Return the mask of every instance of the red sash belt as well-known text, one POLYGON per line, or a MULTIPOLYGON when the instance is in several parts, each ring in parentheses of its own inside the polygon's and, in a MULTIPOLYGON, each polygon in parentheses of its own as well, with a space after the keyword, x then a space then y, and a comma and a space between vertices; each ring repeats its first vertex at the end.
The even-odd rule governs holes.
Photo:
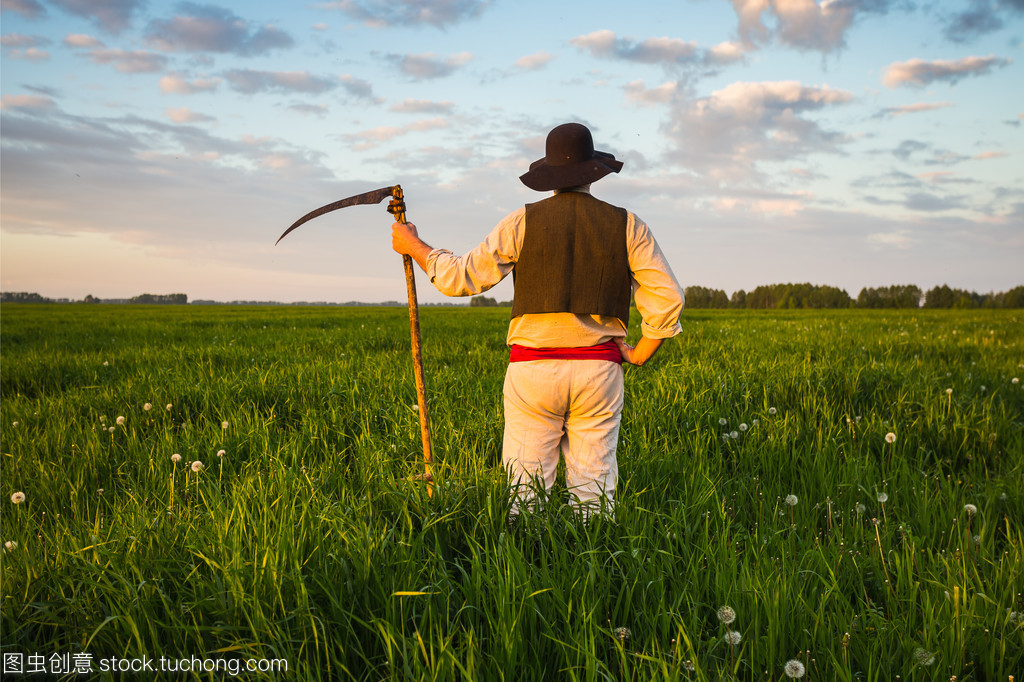
POLYGON ((514 344, 510 346, 510 362, 518 362, 551 359, 568 359, 601 360, 622 363, 622 355, 614 341, 610 340, 597 345, 585 347, 543 348, 532 348, 514 344))

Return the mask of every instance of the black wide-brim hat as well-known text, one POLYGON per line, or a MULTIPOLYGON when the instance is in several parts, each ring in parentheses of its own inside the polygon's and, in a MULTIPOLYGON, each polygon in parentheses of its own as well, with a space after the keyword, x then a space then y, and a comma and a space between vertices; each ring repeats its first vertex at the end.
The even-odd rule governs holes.
POLYGON ((557 190, 588 184, 600 179, 613 172, 618 173, 624 165, 611 154, 595 150, 591 131, 584 125, 577 123, 567 123, 556 127, 549 132, 546 141, 546 156, 532 163, 528 172, 519 177, 528 188, 539 191, 557 190))

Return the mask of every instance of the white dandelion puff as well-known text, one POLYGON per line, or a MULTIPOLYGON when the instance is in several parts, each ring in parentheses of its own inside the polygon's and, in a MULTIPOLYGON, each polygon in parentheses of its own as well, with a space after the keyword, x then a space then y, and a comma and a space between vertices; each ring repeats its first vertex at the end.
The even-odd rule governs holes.
POLYGON ((863 504, 858 502, 855 508, 857 513, 860 514, 864 514, 866 511, 866 506, 863 504))
POLYGON ((883 492, 879 492, 877 495, 877 500, 878 502, 883 504, 887 502, 888 498, 888 497, 887 493, 883 492))
POLYGON ((18 491, 12 494, 10 499, 12 503, 16 505, 21 504, 25 501, 26 498, 23 492, 18 491))
POLYGON ((226 451, 222 449, 217 451, 217 457, 222 458, 226 453, 226 451))
POLYGON ((887 443, 892 444, 896 439, 896 434, 892 432, 890 432, 886 434, 885 439, 887 443))
POLYGON ((172 462, 177 463, 181 461, 181 455, 177 453, 173 453, 170 458, 172 462))
POLYGON ((759 419, 754 419, 752 422, 752 426, 756 428, 759 424, 759 419))
POLYGON ((147 402, 143 406, 144 411, 149 411, 153 408, 152 407, 151 403, 147 402))
POLYGON ((722 427, 723 426, 727 425, 728 422, 727 421, 725 418, 721 418, 719 419, 719 423, 722 427))
POLYGON ((1011 383, 1015 385, 1018 384, 1019 384, 1019 379, 1018 377, 1014 377, 1011 379, 1011 383))
POLYGON ((951 395, 953 391, 953 389, 951 388, 946 388, 945 391, 947 395, 951 395))
POLYGON ((738 439, 739 435, 739 433, 735 430, 730 432, 729 436, 733 439, 738 439))
POLYGON ((769 415, 773 416, 777 414, 777 411, 775 407, 770 407, 768 413, 770 414, 769 415))
POLYGON ((801 678, 803 677, 806 671, 804 665, 798 660, 792 659, 787 661, 784 667, 784 671, 786 676, 792 679, 801 678))
POLYGON ((17 421, 13 421, 12 424, 13 427, 17 428, 19 424, 19 422, 17 421))
POLYGON ((204 468, 203 462, 197 460, 191 463, 191 470, 198 473, 200 471, 204 468))
POLYGON ((738 631, 730 631, 723 636, 724 641, 731 646, 735 646, 739 645, 742 639, 742 634, 738 631))
POLYGON ((969 516, 974 516, 977 512, 977 507, 972 504, 965 504, 963 509, 967 514, 969 516))
POLYGON ((742 432, 746 432, 748 428, 747 424, 742 422, 739 426, 739 431, 742 432))
POLYGON ((723 605, 717 611, 717 617, 721 623, 728 625, 734 622, 736 618, 735 610, 731 606, 723 605))
POLYGON ((632 634, 629 628, 625 627, 618 627, 613 630, 613 633, 617 639, 618 639, 622 642, 629 640, 632 634))
POLYGON ((125 423, 125 417, 123 416, 118 416, 116 419, 116 424, 119 425, 124 425, 125 423))
POLYGON ((108 432, 112 434, 114 433, 116 429, 114 428, 116 427, 112 426, 108 428, 108 432))
POLYGON ((923 666, 931 666, 935 661, 935 654, 922 648, 919 648, 915 650, 914 656, 918 663, 923 666))
POLYGON ((166 406, 166 410, 169 411, 171 411, 173 406, 172 404, 168 403, 166 406))
POLYGON ((227 430, 229 426, 229 422, 227 421, 222 421, 221 428, 222 426, 222 430, 227 430))
POLYGON ((788 494, 785 499, 785 503, 790 506, 796 506, 798 502, 798 497, 792 494, 788 494))
POLYGON ((10 540, 12 541, 6 541, 4 545, 6 552, 12 552, 17 549, 18 545, 17 541, 10 540))

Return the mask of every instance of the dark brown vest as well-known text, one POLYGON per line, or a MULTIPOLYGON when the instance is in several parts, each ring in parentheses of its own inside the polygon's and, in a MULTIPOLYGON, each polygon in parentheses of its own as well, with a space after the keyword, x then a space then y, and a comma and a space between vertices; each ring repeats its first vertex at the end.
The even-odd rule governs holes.
POLYGON ((526 205, 524 238, 521 253, 513 271, 514 285, 513 318, 524 314, 568 312, 578 314, 616 317, 628 324, 630 304, 631 284, 626 238, 627 211, 599 200, 584 192, 566 191, 536 203, 526 205))

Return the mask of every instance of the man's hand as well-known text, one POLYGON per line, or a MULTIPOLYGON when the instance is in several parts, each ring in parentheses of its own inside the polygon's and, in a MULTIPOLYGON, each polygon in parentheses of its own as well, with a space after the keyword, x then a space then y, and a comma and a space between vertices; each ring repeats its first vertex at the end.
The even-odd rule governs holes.
POLYGON ((419 238, 416 226, 410 223, 393 222, 392 247, 398 253, 411 256, 424 271, 426 271, 426 258, 433 249, 419 238))
POLYGON ((656 352, 662 343, 662 339, 651 339, 643 336, 635 347, 626 343, 624 337, 615 337, 613 340, 619 348, 621 354, 624 362, 635 365, 640 366, 646 363, 656 352))

